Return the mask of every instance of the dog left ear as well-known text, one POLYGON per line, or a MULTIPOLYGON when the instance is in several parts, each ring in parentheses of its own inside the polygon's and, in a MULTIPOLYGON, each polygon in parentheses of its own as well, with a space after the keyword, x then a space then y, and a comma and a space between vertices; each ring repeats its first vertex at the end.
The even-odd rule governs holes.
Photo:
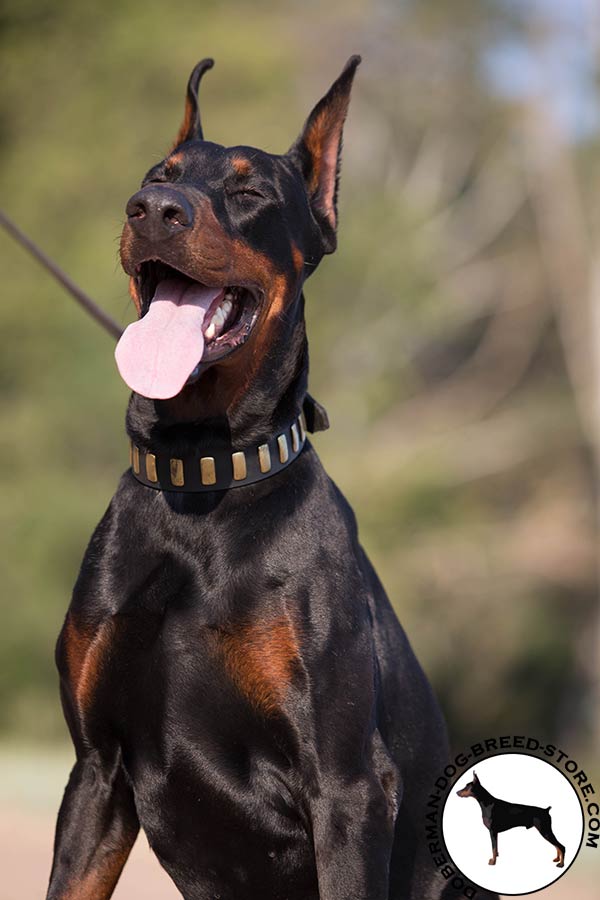
POLYGON ((350 58, 341 74, 310 114, 298 139, 287 153, 299 168, 304 178, 313 214, 321 229, 325 253, 331 253, 336 249, 337 199, 340 169, 343 129, 348 110, 352 85, 356 70, 361 61, 361 56, 355 55, 350 58))
POLYGON ((184 118, 179 130, 174 147, 189 140, 204 140, 198 102, 198 91, 201 79, 206 72, 214 66, 214 60, 210 58, 205 58, 196 65, 190 76, 187 88, 184 118))

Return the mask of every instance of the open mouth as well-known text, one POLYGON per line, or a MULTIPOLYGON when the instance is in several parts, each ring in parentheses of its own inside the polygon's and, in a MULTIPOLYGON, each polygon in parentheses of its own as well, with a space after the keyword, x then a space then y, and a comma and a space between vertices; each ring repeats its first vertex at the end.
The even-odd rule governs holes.
MULTIPOLYGON (((200 364, 211 363, 223 358, 246 341, 258 319, 259 307, 258 297, 249 288, 232 285, 223 288, 204 315, 202 326, 204 345, 202 356, 196 368, 200 369, 200 364)), ((188 286, 208 287, 179 270, 158 260, 149 260, 137 265, 135 279, 141 301, 141 319, 147 314, 161 282, 170 281, 186 282, 188 286)))
POLYGON ((222 286, 209 285, 194 279, 184 272, 158 260, 148 260, 136 265, 134 277, 141 304, 140 318, 126 329, 117 346, 115 356, 121 376, 133 391, 151 399, 168 399, 174 397, 188 384, 196 380, 209 365, 223 359, 246 342, 258 318, 260 310, 259 294, 245 286, 236 285, 222 286))

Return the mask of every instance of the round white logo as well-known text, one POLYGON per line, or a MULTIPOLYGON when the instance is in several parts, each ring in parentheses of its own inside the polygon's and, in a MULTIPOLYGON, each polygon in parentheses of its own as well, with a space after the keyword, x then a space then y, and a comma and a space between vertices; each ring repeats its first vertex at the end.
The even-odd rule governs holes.
POLYGON ((447 797, 442 818, 442 828, 446 847, 457 869, 479 887, 507 895, 521 895, 541 890, 554 882, 569 868, 581 846, 584 830, 584 817, 580 801, 570 781, 555 767, 541 759, 523 754, 507 753, 485 759, 469 769, 460 777, 447 797))

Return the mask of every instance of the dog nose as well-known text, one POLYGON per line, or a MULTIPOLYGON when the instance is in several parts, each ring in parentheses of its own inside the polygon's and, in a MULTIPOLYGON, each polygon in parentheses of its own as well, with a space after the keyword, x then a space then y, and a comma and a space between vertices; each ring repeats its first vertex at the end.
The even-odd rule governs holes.
POLYGON ((181 192, 167 186, 149 185, 139 191, 129 199, 126 208, 129 223, 135 232, 141 236, 153 240, 165 240, 179 233, 192 226, 194 218, 192 206, 181 192))

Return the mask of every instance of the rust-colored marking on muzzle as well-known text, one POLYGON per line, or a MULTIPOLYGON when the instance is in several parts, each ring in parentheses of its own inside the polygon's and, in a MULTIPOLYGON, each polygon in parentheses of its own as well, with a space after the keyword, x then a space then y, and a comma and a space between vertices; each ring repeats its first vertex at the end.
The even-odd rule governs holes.
POLYGON ((138 292, 136 283, 134 278, 130 276, 128 288, 130 296, 133 302, 139 317, 141 315, 142 307, 142 302, 138 292))

